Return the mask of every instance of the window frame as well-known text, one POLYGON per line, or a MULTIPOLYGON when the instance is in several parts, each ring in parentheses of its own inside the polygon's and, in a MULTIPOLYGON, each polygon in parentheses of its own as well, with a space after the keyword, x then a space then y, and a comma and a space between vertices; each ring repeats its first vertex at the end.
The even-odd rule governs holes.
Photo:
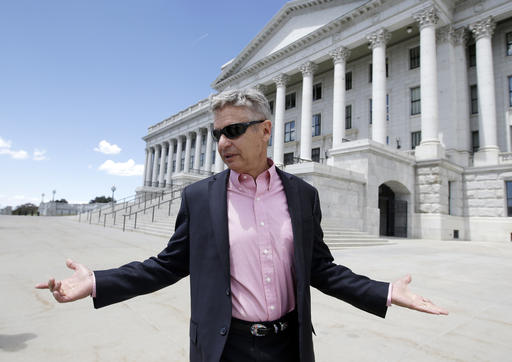
POLYGON ((313 101, 321 100, 322 98, 322 83, 320 82, 313 85, 312 95, 313 101))
POLYGON ((512 180, 505 180, 505 187, 506 203, 507 213, 507 217, 511 217, 512 215, 512 180), (511 194, 509 197, 509 193, 511 194))
POLYGON ((345 73, 345 90, 347 91, 352 89, 352 71, 350 71, 345 73))
POLYGON ((421 89, 420 85, 415 87, 411 87, 410 90, 410 115, 413 116, 421 114, 421 89), (417 92, 417 97, 415 97, 414 98, 416 90, 417 92))
POLYGON ((472 115, 477 114, 479 113, 478 102, 478 89, 476 84, 470 86, 470 112, 472 115))
POLYGON ((295 121, 296 120, 292 120, 292 121, 285 122, 284 133, 284 143, 286 143, 296 141, 295 121))
POLYGON ((320 147, 314 147, 316 148, 312 148, 311 153, 311 160, 314 162, 320 163, 320 147))
POLYGON ((291 109, 296 107, 296 92, 292 92, 290 93, 285 95, 285 110, 291 109))
POLYGON ((352 104, 350 104, 345 106, 345 130, 352 129, 352 104))
POLYGON ((421 144, 421 140, 422 136, 421 134, 421 130, 419 131, 417 131, 411 132, 411 150, 414 150, 417 146, 421 144))
POLYGON ((505 34, 506 56, 512 56, 512 32, 508 32, 505 34))
POLYGON ((312 137, 319 136, 321 135, 321 113, 317 113, 312 115, 312 137))
POLYGON ((410 48, 409 51, 409 70, 411 70, 416 69, 420 67, 420 46, 415 46, 417 47, 410 48))

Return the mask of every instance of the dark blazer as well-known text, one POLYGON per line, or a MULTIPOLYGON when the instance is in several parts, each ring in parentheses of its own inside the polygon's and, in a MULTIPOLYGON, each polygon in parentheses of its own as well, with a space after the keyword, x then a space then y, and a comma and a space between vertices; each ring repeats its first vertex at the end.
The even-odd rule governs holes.
MULTIPOLYGON (((205 361, 213 362, 219 361, 229 332, 231 318, 230 269, 227 212, 227 185, 229 169, 186 187, 182 194, 181 207, 177 217, 175 231, 166 248, 156 257, 152 257, 143 262, 133 262, 116 269, 95 271, 96 287, 95 309, 154 291, 172 284, 190 274, 191 311, 190 330, 190 360, 194 362, 205 361)), ((301 179, 278 169, 287 198, 294 239, 294 254, 296 286, 296 306, 298 315, 300 351, 301 361, 314 361, 311 314, 310 285, 327 294, 343 300, 365 311, 384 317, 387 310, 386 303, 389 284, 375 281, 353 273, 350 269, 333 263, 333 258, 327 246, 323 241, 323 233, 320 226, 321 214, 317 190, 301 179)))

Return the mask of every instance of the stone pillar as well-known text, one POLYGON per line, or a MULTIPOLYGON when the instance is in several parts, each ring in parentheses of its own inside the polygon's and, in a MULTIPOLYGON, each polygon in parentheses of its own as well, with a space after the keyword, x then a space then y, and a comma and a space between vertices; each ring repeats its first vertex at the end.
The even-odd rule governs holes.
POLYGON ((174 145, 176 144, 176 140, 175 139, 171 139, 170 141, 169 139, 169 151, 167 163, 167 179, 166 177, 167 182, 166 186, 170 187, 172 184, 171 179, 172 181, 172 167, 174 152, 174 145))
POLYGON ((160 145, 155 145, 154 148, 154 158, 153 162, 152 179, 151 186, 156 187, 158 186, 158 172, 157 174, 158 168, 158 157, 160 145))
POLYGON ((333 133, 332 148, 337 148, 341 145, 345 136, 345 101, 346 91, 345 84, 346 62, 350 55, 350 50, 344 47, 339 47, 329 54, 333 58, 334 66, 333 104, 333 133))
POLYGON ((205 168, 204 166, 205 171, 209 172, 211 171, 212 161, 212 146, 213 142, 212 131, 212 124, 208 124, 207 129, 206 149, 205 154, 205 168))
POLYGON ((439 140, 438 98, 438 94, 437 75, 437 66, 436 43, 436 31, 435 27, 438 20, 437 11, 433 6, 414 14, 414 18, 420 24, 420 79, 421 85, 420 89, 421 93, 421 144, 416 148, 415 155, 417 160, 438 159, 444 157, 444 151, 439 140))
POLYGON ((182 136, 177 136, 177 143, 176 162, 176 167, 175 172, 176 174, 181 172, 183 171, 181 168, 182 149, 182 136))
POLYGON ((215 173, 218 173, 224 170, 224 163, 219 153, 218 149, 218 145, 216 144, 215 163, 215 173))
POLYGON ((387 131, 386 116, 386 44, 389 40, 391 35, 386 29, 380 29, 366 37, 370 44, 369 47, 372 51, 372 113, 373 117, 372 124, 372 139, 377 142, 384 144, 386 144, 387 131))
POLYGON ((302 98, 301 127, 300 152, 300 159, 311 160, 312 129, 312 110, 313 74, 317 67, 317 65, 312 62, 306 62, 299 67, 299 68, 303 75, 302 98))
POLYGON ((149 163, 150 161, 150 151, 147 147, 145 150, 145 160, 143 178, 143 186, 146 186, 147 184, 148 178, 148 174, 150 167, 149 163))
POLYGON ((273 160, 276 165, 280 166, 284 165, 284 130, 285 108, 286 84, 288 80, 288 76, 284 74, 281 74, 273 79, 276 84, 276 93, 274 123, 273 152, 273 160))
MULTIPOLYGON (((454 46, 454 52, 456 64, 454 68, 456 81, 456 103, 457 130, 456 135, 459 150, 467 154, 471 151, 471 132, 469 112, 469 85, 467 73, 467 65, 466 46, 468 34, 465 28, 454 29, 452 37, 454 46)), ((468 166, 467 162, 464 166, 468 166)))
POLYGON ((185 157, 184 166, 184 173, 188 173, 190 168, 191 145, 192 139, 192 132, 187 132, 186 137, 185 157))
POLYGON ((200 158, 202 143, 202 136, 203 138, 202 129, 200 128, 196 130, 196 138, 195 147, 194 160, 193 167, 195 170, 199 170, 200 166, 200 158))
POLYGON ((470 29, 473 33, 476 40, 476 58, 477 78, 479 106, 479 132, 480 150, 474 155, 474 166, 480 166, 498 164, 498 159, 499 149, 497 145, 497 123, 496 118, 495 87, 493 66, 492 45, 492 36, 496 25, 491 16, 485 19, 470 25, 470 29))
POLYGON ((158 183, 159 187, 163 187, 164 183, 165 171, 165 159, 167 151, 168 144, 165 142, 161 144, 161 148, 160 165, 158 180, 158 183))

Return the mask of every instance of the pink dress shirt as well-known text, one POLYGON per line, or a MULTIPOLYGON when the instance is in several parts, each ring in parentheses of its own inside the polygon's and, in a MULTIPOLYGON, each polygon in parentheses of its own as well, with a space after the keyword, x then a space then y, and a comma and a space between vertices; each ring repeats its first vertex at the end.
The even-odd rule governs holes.
POLYGON ((286 197, 281 180, 271 160, 269 160, 270 168, 261 174, 254 180, 250 175, 240 174, 231 170, 227 190, 229 243, 230 243, 230 261, 232 304, 232 317, 248 321, 270 321, 278 319, 295 308, 294 279, 294 252, 292 227, 286 197))

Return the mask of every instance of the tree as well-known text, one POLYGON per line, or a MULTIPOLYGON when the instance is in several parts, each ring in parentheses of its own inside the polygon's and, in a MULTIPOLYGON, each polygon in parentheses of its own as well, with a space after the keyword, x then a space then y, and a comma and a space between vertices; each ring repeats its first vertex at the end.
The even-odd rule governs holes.
POLYGON ((63 203, 68 204, 68 201, 67 200, 63 198, 64 199, 57 200, 54 202, 59 203, 63 203))
POLYGON ((98 196, 91 200, 90 200, 89 204, 100 203, 107 203, 112 202, 112 198, 110 197, 102 196, 98 196))
POLYGON ((37 215, 38 211, 38 206, 35 205, 31 203, 27 203, 22 205, 17 206, 13 212, 13 215, 37 215))

